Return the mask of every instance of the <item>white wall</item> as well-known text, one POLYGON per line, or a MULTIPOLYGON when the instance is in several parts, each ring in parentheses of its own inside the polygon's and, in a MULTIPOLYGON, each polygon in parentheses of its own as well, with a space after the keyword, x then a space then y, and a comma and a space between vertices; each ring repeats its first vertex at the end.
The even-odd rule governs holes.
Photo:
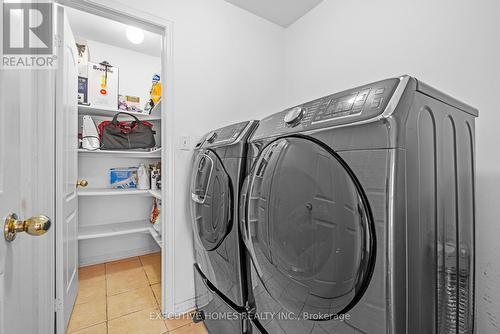
MULTIPOLYGON (((105 60, 119 69, 119 94, 136 96, 140 97, 140 103, 142 109, 146 103, 149 99, 149 93, 152 83, 152 78, 155 73, 161 73, 161 62, 160 58, 137 52, 123 48, 121 48, 91 40, 87 40, 90 53, 90 61, 96 63, 101 62, 105 60)), ((159 44, 157 48, 162 48, 159 44)), ((78 36, 81 37, 85 39, 85 36, 78 36)))
POLYGON ((470 1, 466 0, 419 1, 383 0, 368 1, 336 0, 326 0, 286 30, 286 81, 286 105, 292 105, 334 92, 388 77, 403 74, 413 75, 427 83, 478 108, 480 112, 476 130, 477 170, 477 279, 478 333, 500 333, 500 174, 500 113, 498 107, 500 68, 500 19, 500 2, 493 0, 470 1))
MULTIPOLYGON (((221 126, 247 119, 258 119, 282 107, 283 95, 282 83, 284 66, 283 62, 284 38, 283 29, 221 0, 154 0, 137 2, 130 0, 120 0, 125 6, 147 12, 174 22, 173 60, 174 72, 174 105, 173 109, 176 141, 182 135, 190 135, 192 146, 204 133, 221 126)), ((176 149, 174 165, 175 180, 166 181, 175 183, 175 222, 167 222, 175 224, 175 266, 174 273, 175 289, 173 297, 177 307, 177 312, 181 310, 194 295, 193 272, 192 234, 190 218, 188 189, 193 152, 176 149)), ((115 6, 110 1, 99 0, 104 6, 115 6)), ((116 6, 120 10, 124 10, 121 6, 116 6)), ((170 84, 164 81, 164 85, 170 84)))

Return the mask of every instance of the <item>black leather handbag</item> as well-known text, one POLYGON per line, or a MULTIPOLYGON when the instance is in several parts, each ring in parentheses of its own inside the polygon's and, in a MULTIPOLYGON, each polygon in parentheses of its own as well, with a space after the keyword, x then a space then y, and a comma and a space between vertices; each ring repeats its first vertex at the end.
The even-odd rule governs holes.
POLYGON ((154 136, 153 125, 146 121, 141 121, 135 116, 128 113, 120 112, 115 115, 111 121, 104 121, 99 124, 99 129, 101 140, 101 149, 108 150, 141 149, 153 148, 156 144, 154 136), (133 118, 133 121, 118 121, 118 117, 120 114, 129 116, 133 118))

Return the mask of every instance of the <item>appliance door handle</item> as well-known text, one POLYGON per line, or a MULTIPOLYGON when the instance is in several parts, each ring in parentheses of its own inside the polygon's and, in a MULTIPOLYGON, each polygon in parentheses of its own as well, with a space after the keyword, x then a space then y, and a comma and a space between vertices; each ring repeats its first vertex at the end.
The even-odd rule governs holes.
POLYGON ((253 175, 252 177, 253 172, 251 172, 246 178, 243 185, 240 200, 241 205, 239 213, 241 217, 240 224, 241 234, 245 247, 250 259, 258 273, 261 274, 260 266, 256 262, 256 254, 252 242, 252 236, 250 228, 248 206, 250 198, 250 192, 252 185, 253 175))
POLYGON ((198 195, 194 193, 191 194, 191 199, 195 202, 200 204, 204 204, 206 197, 204 196, 198 195))
POLYGON ((204 204, 207 196, 208 190, 212 176, 213 173, 214 163, 213 159, 208 155, 204 153, 201 158, 198 166, 198 171, 202 170, 202 159, 208 159, 210 162, 210 171, 208 179, 206 183, 205 192, 202 196, 193 192, 191 194, 191 199, 195 202, 200 204, 204 204))
POLYGON ((242 189, 240 196, 240 209, 239 207, 240 225, 242 238, 248 249, 248 243, 250 242, 249 235, 250 235, 249 230, 248 218, 247 214, 248 206, 247 202, 248 200, 248 196, 249 180, 250 176, 247 176, 243 184, 242 189))
MULTIPOLYGON (((252 191, 256 176, 258 172, 259 167, 259 163, 256 163, 253 167, 250 172, 247 176, 244 182, 241 195, 240 200, 242 200, 239 214, 242 217, 240 221, 241 235, 247 252, 250 258, 250 261, 253 265, 259 276, 262 277, 262 270, 258 262, 255 250, 253 244, 251 227, 250 226, 251 223, 249 211, 249 207, 252 196, 252 191)), ((264 160, 266 164, 268 160, 264 160)))

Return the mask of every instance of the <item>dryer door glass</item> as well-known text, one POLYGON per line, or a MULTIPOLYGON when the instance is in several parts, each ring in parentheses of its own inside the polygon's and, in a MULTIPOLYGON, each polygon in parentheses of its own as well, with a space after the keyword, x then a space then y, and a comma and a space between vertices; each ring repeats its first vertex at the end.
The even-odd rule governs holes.
POLYGON ((262 151, 249 176, 243 224, 247 246, 257 273, 270 295, 289 311, 312 320, 325 320, 346 312, 354 306, 364 293, 372 274, 375 257, 375 231, 372 217, 366 196, 354 174, 343 160, 331 149, 313 139, 293 136, 275 140, 262 151))
POLYGON ((232 205, 231 186, 229 177, 217 155, 212 150, 205 150, 200 152, 195 160, 193 168, 193 174, 191 180, 191 205, 194 229, 204 247, 208 250, 212 250, 218 247, 229 231, 232 223, 232 205))

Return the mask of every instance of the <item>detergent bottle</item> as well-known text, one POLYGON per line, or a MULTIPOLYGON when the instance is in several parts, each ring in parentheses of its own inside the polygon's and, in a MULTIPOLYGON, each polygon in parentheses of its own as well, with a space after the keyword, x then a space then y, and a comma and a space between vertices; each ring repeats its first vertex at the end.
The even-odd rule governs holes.
POLYGON ((152 82, 152 86, 150 94, 151 98, 153 101, 154 105, 155 105, 160 101, 162 93, 162 85, 160 80, 160 76, 159 74, 155 74, 153 77, 152 82))
POLYGON ((150 112, 159 101, 160 101, 162 93, 162 85, 160 79, 160 75, 158 74, 154 74, 152 81, 152 86, 150 92, 150 98, 148 102, 146 103, 145 110, 150 112))

